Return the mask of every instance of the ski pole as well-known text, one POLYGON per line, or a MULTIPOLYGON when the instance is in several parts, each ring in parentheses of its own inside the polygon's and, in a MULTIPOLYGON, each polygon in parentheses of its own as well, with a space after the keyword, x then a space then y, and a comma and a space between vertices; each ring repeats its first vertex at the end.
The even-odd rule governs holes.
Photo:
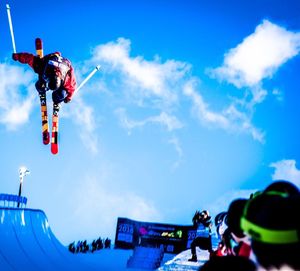
POLYGON ((77 86, 76 93, 82 86, 83 88, 83 84, 84 86, 86 82, 100 69, 100 65, 97 65, 94 69, 81 83, 78 87, 77 86))
POLYGON ((8 19, 10 30, 11 38, 12 40, 13 52, 16 53, 16 47, 15 42, 13 29, 11 17, 10 8, 9 4, 6 4, 8 19))

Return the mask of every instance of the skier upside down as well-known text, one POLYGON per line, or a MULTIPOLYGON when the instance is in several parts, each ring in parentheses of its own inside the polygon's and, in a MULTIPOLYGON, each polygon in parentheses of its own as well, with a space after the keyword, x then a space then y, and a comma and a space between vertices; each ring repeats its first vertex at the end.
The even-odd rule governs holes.
POLYGON ((66 103, 70 102, 75 91, 76 87, 76 81, 73 68, 70 61, 67 59, 62 57, 60 53, 58 52, 53 53, 46 55, 43 57, 36 56, 32 54, 23 52, 21 53, 13 53, 12 56, 13 60, 18 61, 24 64, 28 64, 38 75, 38 80, 35 85, 36 88, 39 94, 40 98, 45 97, 47 90, 52 90, 52 98, 54 106, 58 113, 60 106, 61 101, 66 103))
POLYGON ((38 37, 35 41, 37 56, 29 53, 13 53, 12 56, 13 60, 18 61, 24 64, 28 64, 38 75, 38 80, 35 85, 40 97, 42 120, 42 126, 43 144, 48 145, 50 141, 50 137, 48 124, 48 120, 46 96, 46 91, 52 90, 53 109, 51 141, 51 151, 54 155, 58 153, 58 126, 59 120, 58 115, 60 107, 60 103, 64 101, 66 103, 70 102, 76 89, 76 81, 73 68, 70 61, 67 59, 62 57, 60 53, 58 52, 53 53, 43 56, 42 40, 38 37))
POLYGON ((38 79, 35 86, 39 94, 40 99, 42 122, 42 133, 44 146, 50 144, 50 137, 48 119, 46 93, 49 89, 52 90, 53 110, 52 120, 51 143, 51 150, 52 154, 58 154, 58 140, 59 114, 60 104, 63 102, 67 103, 71 101, 75 91, 77 91, 100 69, 100 65, 97 65, 94 69, 81 84, 77 87, 74 71, 70 61, 66 58, 62 57, 58 51, 44 56, 43 53, 43 46, 41 38, 36 38, 35 43, 36 55, 26 52, 16 53, 14 48, 14 52, 12 55, 12 59, 23 64, 28 64, 38 75, 38 79))

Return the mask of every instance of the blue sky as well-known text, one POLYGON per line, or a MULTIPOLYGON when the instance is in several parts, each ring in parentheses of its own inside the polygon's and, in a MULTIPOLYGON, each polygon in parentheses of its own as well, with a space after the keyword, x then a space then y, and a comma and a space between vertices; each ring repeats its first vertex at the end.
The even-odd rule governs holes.
MULTIPOLYGON (((72 62, 79 84, 97 64, 102 68, 75 96, 71 103, 63 106, 60 115, 60 151, 57 156, 51 155, 49 146, 42 145, 39 101, 34 85, 37 78, 30 67, 11 60, 12 46, 5 4, 0 5, 0 120, 1 172, 0 193, 18 193, 18 168, 25 165, 32 172, 25 177, 23 195, 28 197, 28 207, 46 211, 52 230, 63 243, 85 238, 92 239, 100 235, 114 239, 117 216, 123 216, 138 220, 185 224, 190 224, 195 209, 207 209, 214 213, 224 210, 232 199, 239 196, 248 196, 251 191, 263 188, 275 179, 287 179, 300 186, 299 145, 300 132, 299 128, 300 114, 299 100, 300 4, 297 0, 278 1, 259 0, 255 1, 170 1, 41 1, 9 1, 14 30, 17 52, 34 52, 34 38, 41 37, 44 43, 44 54, 59 51, 72 62)), ((51 94, 48 92, 48 105, 51 113, 51 94)))

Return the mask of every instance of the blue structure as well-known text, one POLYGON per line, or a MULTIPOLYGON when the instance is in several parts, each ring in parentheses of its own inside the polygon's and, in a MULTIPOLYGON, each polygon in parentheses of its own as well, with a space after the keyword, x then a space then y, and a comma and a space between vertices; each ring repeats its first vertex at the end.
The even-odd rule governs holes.
POLYGON ((26 207, 27 201, 27 199, 28 198, 15 195, 9 194, 0 194, 0 204, 3 203, 1 204, 5 207, 17 207, 19 204, 19 207, 26 207))
POLYGON ((127 267, 130 268, 151 269, 153 270, 158 268, 160 265, 164 256, 164 251, 163 247, 159 248, 143 247, 135 247, 133 253, 133 255, 128 259, 127 263, 127 267))
POLYGON ((68 249, 59 242, 50 229, 47 218, 44 212, 39 210, 24 208, 18 208, 14 207, 20 202, 20 206, 25 206, 27 202, 26 198, 12 195, 0 194, 0 270, 5 271, 14 271, 18 270, 27 271, 31 271, 78 270, 96 270, 96 268, 82 263, 79 258, 68 251, 68 249))

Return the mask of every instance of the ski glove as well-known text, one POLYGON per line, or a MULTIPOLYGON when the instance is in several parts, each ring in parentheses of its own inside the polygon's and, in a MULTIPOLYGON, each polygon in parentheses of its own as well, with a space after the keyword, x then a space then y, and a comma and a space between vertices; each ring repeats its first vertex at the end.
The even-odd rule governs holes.
POLYGON ((17 53, 13 53, 12 55, 12 59, 15 61, 19 60, 18 59, 18 54, 17 53))
POLYGON ((69 103, 71 100, 71 98, 67 96, 64 100, 64 103, 69 103))

